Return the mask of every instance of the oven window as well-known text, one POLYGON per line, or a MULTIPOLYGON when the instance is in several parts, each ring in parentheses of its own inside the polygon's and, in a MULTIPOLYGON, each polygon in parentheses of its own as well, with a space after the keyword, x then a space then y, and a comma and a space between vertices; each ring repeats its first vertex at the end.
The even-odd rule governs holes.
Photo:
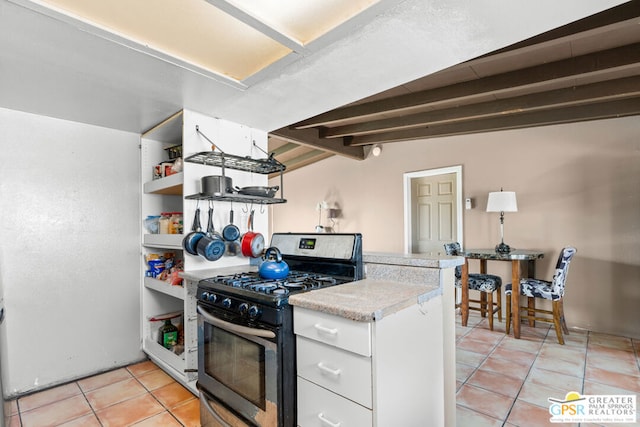
POLYGON ((261 409, 265 411, 265 348, 256 343, 211 325, 205 324, 207 338, 205 342, 204 354, 205 362, 204 368, 206 373, 227 387, 245 398, 261 409))

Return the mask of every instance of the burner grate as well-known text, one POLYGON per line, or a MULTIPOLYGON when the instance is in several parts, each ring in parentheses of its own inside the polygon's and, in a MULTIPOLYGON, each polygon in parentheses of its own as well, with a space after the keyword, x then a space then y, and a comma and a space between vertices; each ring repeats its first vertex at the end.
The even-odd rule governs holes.
POLYGON ((239 273, 230 275, 221 275, 210 278, 208 281, 226 286, 243 289, 264 294, 287 295, 291 292, 314 289, 339 284, 336 278, 322 274, 317 274, 305 272, 293 271, 286 278, 280 279, 264 279, 260 277, 258 273, 254 272, 239 273))

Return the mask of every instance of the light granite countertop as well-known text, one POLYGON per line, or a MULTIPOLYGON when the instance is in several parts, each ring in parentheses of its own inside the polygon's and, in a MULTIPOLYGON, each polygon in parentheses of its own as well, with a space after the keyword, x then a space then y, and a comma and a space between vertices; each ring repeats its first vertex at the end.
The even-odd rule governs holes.
POLYGON ((410 284, 386 280, 364 279, 358 281, 293 295, 288 299, 291 305, 340 316, 357 321, 378 321, 387 316, 410 306, 421 303, 442 294, 440 285, 410 284))
MULTIPOLYGON (((357 321, 378 321, 387 316, 415 304, 419 304, 442 294, 442 289, 439 281, 439 269, 452 268, 463 263, 465 258, 442 255, 422 254, 363 253, 364 266, 368 266, 369 273, 365 279, 339 285, 291 295, 288 302, 292 305, 329 313, 357 321)), ((188 281, 197 281, 219 275, 226 275, 259 270, 256 265, 239 265, 234 266, 183 272, 179 275, 188 281)))
POLYGON ((463 257, 434 254, 402 254, 394 253, 372 252, 363 253, 363 260, 365 264, 378 264, 395 265, 430 268, 451 268, 464 263, 463 257))

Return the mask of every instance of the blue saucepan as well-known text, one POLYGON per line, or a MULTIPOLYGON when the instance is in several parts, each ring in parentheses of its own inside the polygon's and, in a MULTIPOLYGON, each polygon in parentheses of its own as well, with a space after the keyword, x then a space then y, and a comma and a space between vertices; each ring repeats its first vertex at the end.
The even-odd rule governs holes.
POLYGON ((209 208, 208 224, 206 236, 202 237, 197 244, 197 253, 209 261, 215 261, 221 258, 225 252, 226 246, 224 241, 221 235, 215 231, 213 224, 213 207, 209 208))

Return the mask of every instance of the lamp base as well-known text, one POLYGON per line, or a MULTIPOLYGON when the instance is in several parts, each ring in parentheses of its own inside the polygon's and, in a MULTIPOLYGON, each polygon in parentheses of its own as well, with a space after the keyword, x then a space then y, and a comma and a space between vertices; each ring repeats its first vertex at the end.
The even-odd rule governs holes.
POLYGON ((498 244, 495 248, 496 253, 510 253, 511 251, 511 250, 510 246, 502 242, 503 243, 498 244))

